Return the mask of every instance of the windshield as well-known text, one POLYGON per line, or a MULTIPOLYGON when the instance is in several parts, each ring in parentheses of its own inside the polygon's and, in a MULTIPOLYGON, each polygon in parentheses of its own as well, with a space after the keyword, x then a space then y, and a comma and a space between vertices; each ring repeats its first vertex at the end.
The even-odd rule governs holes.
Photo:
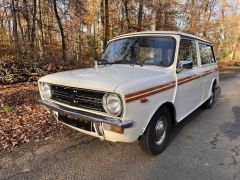
POLYGON ((126 38, 113 41, 109 43, 104 52, 101 59, 100 58, 99 64, 135 64, 144 65, 142 64, 151 65, 156 65, 160 66, 167 67, 171 65, 173 61, 175 48, 175 42, 174 38, 168 37, 132 37, 130 38, 126 38))

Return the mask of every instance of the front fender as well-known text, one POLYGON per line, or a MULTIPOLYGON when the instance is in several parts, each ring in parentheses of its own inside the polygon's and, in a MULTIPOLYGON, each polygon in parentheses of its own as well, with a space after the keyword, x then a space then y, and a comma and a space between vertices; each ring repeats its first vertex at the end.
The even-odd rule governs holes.
POLYGON ((173 100, 175 91, 175 87, 166 91, 150 96, 147 97, 147 102, 145 103, 141 103, 140 100, 135 101, 128 103, 126 103, 125 114, 124 120, 125 118, 134 120, 134 125, 132 128, 128 129, 134 137, 133 139, 136 139, 143 134, 149 123, 156 112, 164 103, 169 102, 173 104, 173 100))

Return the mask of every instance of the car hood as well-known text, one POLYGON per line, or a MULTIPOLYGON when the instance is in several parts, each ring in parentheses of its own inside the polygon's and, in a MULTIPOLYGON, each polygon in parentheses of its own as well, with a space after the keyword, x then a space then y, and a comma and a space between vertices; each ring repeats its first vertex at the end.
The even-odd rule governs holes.
POLYGON ((145 80, 148 81, 153 78, 157 78, 157 77, 166 75, 166 72, 157 70, 151 69, 147 67, 134 66, 126 65, 108 65, 106 66, 100 66, 97 68, 91 68, 75 70, 56 73, 52 74, 43 77, 38 81, 43 82, 47 82, 53 84, 57 84, 66 86, 90 89, 108 92, 114 92, 117 87, 128 84, 131 82, 137 82, 145 80))

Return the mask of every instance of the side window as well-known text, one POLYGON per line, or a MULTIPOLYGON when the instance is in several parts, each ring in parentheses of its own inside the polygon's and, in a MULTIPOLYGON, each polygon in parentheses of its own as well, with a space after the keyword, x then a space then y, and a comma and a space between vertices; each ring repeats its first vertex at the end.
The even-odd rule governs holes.
POLYGON ((200 43, 199 44, 199 48, 201 60, 201 64, 203 65, 206 64, 210 64, 215 62, 213 51, 213 50, 212 46, 200 43))
POLYGON ((195 41, 187 39, 181 39, 179 49, 178 57, 178 61, 192 61, 195 67, 198 63, 197 62, 197 56, 196 45, 195 41))

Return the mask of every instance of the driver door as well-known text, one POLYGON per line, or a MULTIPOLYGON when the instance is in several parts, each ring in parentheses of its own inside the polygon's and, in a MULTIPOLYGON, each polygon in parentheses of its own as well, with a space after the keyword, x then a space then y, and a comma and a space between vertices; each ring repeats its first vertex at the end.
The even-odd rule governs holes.
POLYGON ((180 42, 178 56, 178 64, 180 60, 181 61, 192 61, 193 65, 193 69, 184 69, 177 73, 177 90, 175 100, 176 113, 177 121, 179 121, 186 117, 189 114, 198 107, 201 103, 203 89, 200 66, 197 54, 197 49, 196 42, 195 40, 182 38, 180 42))

